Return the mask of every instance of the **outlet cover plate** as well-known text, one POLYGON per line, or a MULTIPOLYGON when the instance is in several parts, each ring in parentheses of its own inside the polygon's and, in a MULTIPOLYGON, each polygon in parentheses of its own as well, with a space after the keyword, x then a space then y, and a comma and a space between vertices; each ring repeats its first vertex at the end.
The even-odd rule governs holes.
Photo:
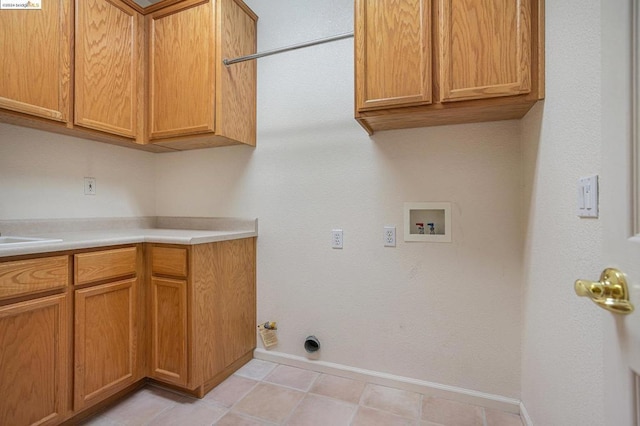
POLYGON ((331 247, 335 249, 342 249, 343 247, 343 230, 341 229, 333 229, 332 232, 332 240, 331 247))
POLYGON ((92 177, 85 177, 84 180, 84 194, 87 195, 96 195, 96 178, 92 177))
POLYGON ((387 247, 395 247, 396 245, 396 227, 394 226, 384 226, 384 237, 383 235, 384 241, 384 246, 387 247))

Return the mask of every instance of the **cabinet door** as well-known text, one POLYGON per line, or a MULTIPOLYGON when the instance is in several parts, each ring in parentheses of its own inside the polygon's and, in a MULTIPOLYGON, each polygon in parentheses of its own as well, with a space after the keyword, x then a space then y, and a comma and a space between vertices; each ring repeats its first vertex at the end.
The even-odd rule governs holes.
POLYGON ((143 73, 143 17, 130 7, 118 0, 76 0, 76 41, 75 64, 75 124, 85 127, 128 137, 135 138, 138 131, 138 114, 143 108, 139 91, 142 87, 143 73))
POLYGON ((391 0, 387 1, 369 0, 356 0, 355 52, 356 60, 356 104, 359 111, 402 105, 418 105, 431 103, 432 92, 431 73, 431 0, 391 0))
POLYGON ((58 424, 66 414, 68 407, 69 321, 67 306, 67 296, 62 294, 9 305, 0 308, 0 424, 7 425, 58 424))
POLYGON ((45 2, 41 10, 3 10, 0 14, 0 67, 2 74, 0 81, 0 107, 15 111, 66 123, 70 118, 70 76, 71 30, 70 0, 52 0, 45 2))
POLYGON ((438 63, 441 98, 442 102, 518 95, 528 93, 531 89, 531 8, 529 0, 438 0, 439 50, 438 63))
POLYGON ((163 278, 151 278, 151 313, 152 319, 151 331, 152 337, 151 360, 151 373, 152 377, 165 382, 182 386, 186 386, 188 381, 187 372, 187 281, 163 278))
POLYGON ((212 2, 208 1, 186 9, 180 3, 149 15, 147 23, 149 38, 149 123, 150 139, 214 132, 215 80, 215 51, 214 10, 212 2))
POLYGON ((136 360, 136 278, 77 290, 75 294, 75 361, 74 408, 77 410, 99 401, 132 383, 137 379, 136 360))

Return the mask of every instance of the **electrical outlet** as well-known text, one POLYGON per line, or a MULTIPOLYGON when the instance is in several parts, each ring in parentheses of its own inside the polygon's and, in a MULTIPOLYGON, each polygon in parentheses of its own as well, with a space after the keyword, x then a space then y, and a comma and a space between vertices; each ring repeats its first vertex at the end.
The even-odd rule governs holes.
POLYGON ((332 248, 337 249, 342 249, 343 247, 343 230, 341 229, 333 229, 332 232, 332 248))
POLYGON ((96 178, 92 177, 85 177, 84 180, 84 194, 87 195, 96 195, 96 178))
POLYGON ((396 227, 394 226, 385 226, 384 229, 384 246, 387 247, 395 247, 396 245, 396 227))

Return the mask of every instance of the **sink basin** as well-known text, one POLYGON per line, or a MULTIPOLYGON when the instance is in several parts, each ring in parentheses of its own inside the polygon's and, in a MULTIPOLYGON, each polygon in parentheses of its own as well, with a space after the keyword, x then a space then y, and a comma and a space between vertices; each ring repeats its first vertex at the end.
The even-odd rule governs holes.
POLYGON ((8 236, 0 236, 0 247, 4 247, 11 246, 18 244, 31 244, 44 243, 59 242, 63 240, 59 239, 41 238, 30 237, 8 236))

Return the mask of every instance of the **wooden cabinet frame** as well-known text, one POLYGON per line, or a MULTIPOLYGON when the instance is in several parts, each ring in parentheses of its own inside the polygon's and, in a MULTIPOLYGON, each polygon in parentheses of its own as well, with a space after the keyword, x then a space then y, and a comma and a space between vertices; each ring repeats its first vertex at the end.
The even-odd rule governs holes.
POLYGON ((16 256, 0 262, 0 288, 10 290, 0 301, 0 378, 0 402, 0 424, 35 423, 46 425, 84 418, 144 383, 143 378, 149 377, 200 398, 251 359, 256 345, 256 237, 195 245, 174 245, 146 243, 61 252, 54 255, 16 256), (32 349, 39 351, 33 357, 25 356, 32 349), (51 366, 55 371, 43 371, 51 366))
MULTIPOLYGON (((544 0, 514 0, 504 5, 512 8, 506 14, 513 22, 509 22, 516 30, 514 36, 504 41, 505 45, 486 49, 488 57, 495 59, 506 55, 513 60, 503 69, 494 70, 495 66, 473 68, 469 58, 459 54, 465 42, 472 50, 477 40, 452 35, 452 31, 461 19, 455 12, 455 6, 474 8, 472 0, 426 0, 432 7, 431 17, 426 16, 432 27, 430 52, 433 70, 433 81, 427 84, 432 88, 432 104, 417 104, 413 98, 404 99, 388 94, 386 100, 380 98, 377 109, 361 101, 366 98, 367 70, 374 62, 366 58, 368 53, 363 44, 367 32, 373 29, 366 27, 366 16, 364 3, 378 4, 371 0, 356 0, 356 24, 355 28, 356 46, 356 99, 355 118, 369 134, 383 130, 513 119, 522 118, 537 101, 544 98, 544 0), (455 62, 454 56, 459 60, 463 57, 461 65, 455 62), (478 79, 469 77, 474 73, 478 73, 478 79), (494 72, 502 78, 494 78, 494 72)), ((477 4, 488 8, 486 17, 477 19, 474 25, 481 25, 483 19, 491 22, 492 13, 498 16, 490 1, 477 0, 477 4)), ((398 5, 409 5, 418 0, 398 0, 398 5)))
POLYGON ((4 38, 9 41, 0 45, 0 65, 7 69, 11 77, 0 81, 0 122, 35 128, 152 152, 165 152, 240 144, 256 146, 256 93, 257 67, 254 61, 227 67, 222 63, 223 59, 256 53, 256 23, 258 18, 242 0, 166 0, 143 9, 131 0, 72 0, 51 0, 43 10, 4 11, 0 17, 0 44, 4 38), (34 53, 22 44, 11 44, 23 27, 40 27, 43 31, 34 31, 43 41, 34 44, 41 49, 34 53), (8 25, 17 12, 28 18, 31 25, 8 25), (38 79, 49 84, 39 88, 28 79, 33 72, 38 79), (46 15, 52 4, 60 7, 60 13, 46 15), (197 74, 202 84, 189 85, 197 74), (160 23, 165 18, 171 21, 165 28, 160 23), (40 16, 47 17, 43 25, 36 18, 40 16), (15 62, 14 69, 2 60, 15 62), (112 50, 109 40, 120 46, 112 50), (55 29, 49 21, 59 20, 55 29), (9 27, 5 38, 1 31, 9 27), (75 83, 71 83, 72 67, 75 83), (190 67, 179 67, 188 62, 190 67))

